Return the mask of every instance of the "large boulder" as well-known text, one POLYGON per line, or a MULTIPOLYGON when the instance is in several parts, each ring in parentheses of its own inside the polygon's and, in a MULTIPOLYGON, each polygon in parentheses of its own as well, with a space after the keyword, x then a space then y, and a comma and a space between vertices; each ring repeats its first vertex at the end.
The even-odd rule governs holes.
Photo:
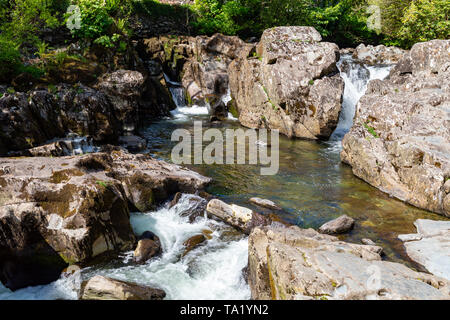
POLYGON ((178 191, 190 193, 202 188, 211 180, 194 172, 142 155, 131 155, 117 148, 104 153, 54 158, 3 158, 0 163, 0 279, 5 285, 13 290, 27 286, 47 283, 57 279, 61 270, 69 264, 86 262, 107 251, 131 249, 135 241, 129 219, 129 211, 149 211, 178 191))
POLYGON ((242 125, 252 128, 262 128, 279 129, 281 133, 289 137, 298 137, 311 139, 328 138, 336 127, 340 114, 344 83, 338 74, 336 63, 339 59, 339 48, 335 43, 321 42, 321 35, 313 27, 278 27, 265 30, 258 45, 251 51, 244 51, 230 65, 228 71, 233 106, 239 115, 239 120, 242 125))
POLYGON ((352 128, 343 140, 342 161, 350 165, 354 174, 372 185, 394 197, 418 207, 450 217, 450 190, 445 188, 445 183, 450 177, 450 94, 450 40, 434 40, 429 42, 415 44, 391 72, 389 79, 370 81, 366 92, 357 105, 352 128))
POLYGON ((114 72, 103 75, 96 85, 99 90, 103 92, 109 97, 118 118, 125 132, 133 132, 138 122, 139 109, 138 111, 139 99, 144 86, 144 77, 139 71, 119 70, 114 72))
POLYGON ((449 289, 450 283, 444 279, 414 271, 401 264, 381 260, 379 247, 373 246, 348 243, 340 241, 335 237, 327 235, 322 235, 311 229, 301 229, 295 226, 287 228, 275 226, 254 228, 249 238, 249 272, 248 279, 253 299, 405 299, 448 299, 450 295, 449 289))
POLYGON ((110 278, 98 275, 90 279, 82 285, 81 300, 162 300, 166 295, 163 290, 153 288, 133 283, 110 278))
POLYGON ((429 272, 437 276, 443 277, 450 281, 450 221, 437 221, 422 219, 417 219, 414 224, 417 229, 417 233, 408 235, 399 235, 399 239, 403 241, 408 256, 414 261, 423 267, 429 272))

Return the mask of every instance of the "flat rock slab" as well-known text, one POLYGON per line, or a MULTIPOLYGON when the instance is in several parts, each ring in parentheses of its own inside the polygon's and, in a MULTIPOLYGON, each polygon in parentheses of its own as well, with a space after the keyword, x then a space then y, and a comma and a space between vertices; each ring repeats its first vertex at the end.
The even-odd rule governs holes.
POLYGON ((433 274, 441 277, 450 280, 450 221, 436 221, 424 219, 419 219, 414 223, 417 229, 418 234, 400 235, 398 238, 403 241, 408 255, 411 259, 422 266, 428 271, 433 274))
POLYGON ((318 299, 322 300, 347 299, 377 299, 381 300, 404 299, 450 299, 449 282, 442 278, 424 273, 417 272, 401 264, 381 260, 376 246, 352 244, 340 241, 335 237, 321 234, 311 229, 301 229, 297 227, 284 228, 275 226, 254 228, 249 238, 249 283, 253 299, 318 299))

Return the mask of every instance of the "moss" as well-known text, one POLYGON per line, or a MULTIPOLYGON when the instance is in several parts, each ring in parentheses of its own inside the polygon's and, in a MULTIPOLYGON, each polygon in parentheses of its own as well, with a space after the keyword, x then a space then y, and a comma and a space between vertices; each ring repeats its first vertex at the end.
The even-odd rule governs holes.
POLYGON ((239 113, 236 107, 234 99, 232 99, 229 106, 229 112, 234 116, 232 117, 239 118, 239 113))
POLYGON ((268 101, 271 105, 273 109, 273 110, 277 111, 278 109, 278 108, 271 100, 268 93, 267 89, 263 86, 263 89, 267 97, 268 101))
MULTIPOLYGON (((270 260, 269 247, 266 248, 267 260, 267 266, 269 278, 269 283, 271 291, 271 296, 273 300, 276 300, 277 296, 277 292, 274 280, 272 275, 272 271, 270 265, 270 260)), ((283 300, 284 300, 282 296, 281 298, 281 292, 280 295, 280 299, 283 300)))
POLYGON ((96 181, 96 185, 97 184, 105 188, 108 188, 109 184, 108 182, 102 181, 96 181))
POLYGON ((65 218, 75 214, 76 210, 70 210, 70 203, 73 199, 73 195, 78 194, 80 190, 76 185, 70 184, 65 184, 63 188, 57 192, 53 191, 44 191, 36 192, 33 196, 33 200, 37 202, 43 209, 49 213, 53 213, 65 218))
POLYGON ((52 183, 58 184, 59 183, 68 181, 73 176, 81 176, 85 174, 79 170, 75 169, 65 169, 67 170, 56 171, 53 173, 49 181, 52 183))
POLYGON ((312 79, 310 80, 309 80, 308 84, 312 86, 314 84, 314 80, 312 79))
POLYGON ((189 106, 190 106, 194 103, 192 103, 192 99, 190 95, 188 95, 190 94, 186 92, 186 99, 189 106))
POLYGON ((374 128, 370 126, 369 127, 369 122, 365 123, 362 123, 362 124, 367 131, 375 138, 379 138, 378 134, 376 133, 375 128, 374 128))

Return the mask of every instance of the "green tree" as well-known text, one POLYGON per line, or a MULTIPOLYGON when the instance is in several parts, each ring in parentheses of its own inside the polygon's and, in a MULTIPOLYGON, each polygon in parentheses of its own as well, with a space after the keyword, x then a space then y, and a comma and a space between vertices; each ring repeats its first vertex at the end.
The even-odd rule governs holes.
POLYGON ((450 2, 447 0, 414 0, 410 5, 408 9, 405 13, 402 19, 402 25, 398 33, 398 37, 403 41, 405 45, 409 47, 418 42, 428 41, 434 39, 450 39, 450 23, 449 19, 450 11, 450 2))

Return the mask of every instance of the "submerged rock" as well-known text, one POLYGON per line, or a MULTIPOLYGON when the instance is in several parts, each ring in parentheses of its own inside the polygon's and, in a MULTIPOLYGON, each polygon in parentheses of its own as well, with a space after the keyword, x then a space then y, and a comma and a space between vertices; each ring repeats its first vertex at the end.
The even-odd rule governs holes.
POLYGON ((104 153, 54 158, 4 158, 0 162, 0 280, 9 288, 15 290, 26 286, 48 283, 57 279, 61 271, 69 264, 85 262, 107 251, 131 249, 135 241, 130 222, 129 210, 148 211, 177 191, 193 192, 204 187, 211 180, 191 171, 142 155, 132 155, 117 148, 104 153))
POLYGON ((351 166, 354 174, 384 192, 417 207, 432 211, 450 217, 450 194, 445 186, 446 181, 450 178, 450 116, 448 111, 450 103, 450 40, 435 40, 427 42, 415 44, 391 72, 389 79, 370 81, 365 95, 359 100, 352 128, 343 138, 341 160, 351 166))
POLYGON ((333 235, 334 234, 338 234, 345 233, 349 231, 353 228, 355 221, 355 220, 350 217, 346 215, 343 215, 339 217, 328 222, 324 224, 319 228, 319 232, 321 233, 333 235))
POLYGON ((81 300, 162 300, 166 295, 163 290, 153 288, 129 282, 122 281, 98 275, 88 280, 83 286, 81 294, 81 300))
POLYGON ((276 210, 280 210, 282 209, 273 202, 273 201, 267 199, 263 199, 256 197, 254 197, 249 199, 250 202, 258 206, 270 209, 276 210))
POLYGON ((146 149, 147 147, 147 141, 143 138, 133 135, 129 135, 127 136, 123 136, 119 137, 118 143, 123 147, 127 149, 128 151, 137 153, 142 151, 146 149))
POLYGON ((339 240, 335 237, 321 234, 311 229, 301 229, 297 227, 284 228, 272 226, 253 229, 249 239, 249 283, 253 299, 397 299, 448 299, 450 295, 450 283, 444 279, 426 274, 413 271, 402 264, 382 261, 379 254, 379 247, 347 243, 339 240))
POLYGON ((407 235, 399 235, 399 239, 403 241, 408 256, 414 261, 425 268, 429 272, 437 276, 450 280, 450 221, 437 221, 422 219, 417 219, 414 224, 417 229, 417 234, 407 235))
POLYGON ((246 55, 242 54, 230 64, 228 71, 230 79, 230 87, 233 104, 239 115, 239 120, 242 125, 252 128, 262 128, 279 129, 281 133, 289 137, 298 137, 311 139, 328 138, 337 126, 341 107, 344 83, 338 74, 336 63, 339 59, 339 48, 335 43, 321 42, 321 35, 313 27, 277 27, 265 30, 258 45, 246 55))

